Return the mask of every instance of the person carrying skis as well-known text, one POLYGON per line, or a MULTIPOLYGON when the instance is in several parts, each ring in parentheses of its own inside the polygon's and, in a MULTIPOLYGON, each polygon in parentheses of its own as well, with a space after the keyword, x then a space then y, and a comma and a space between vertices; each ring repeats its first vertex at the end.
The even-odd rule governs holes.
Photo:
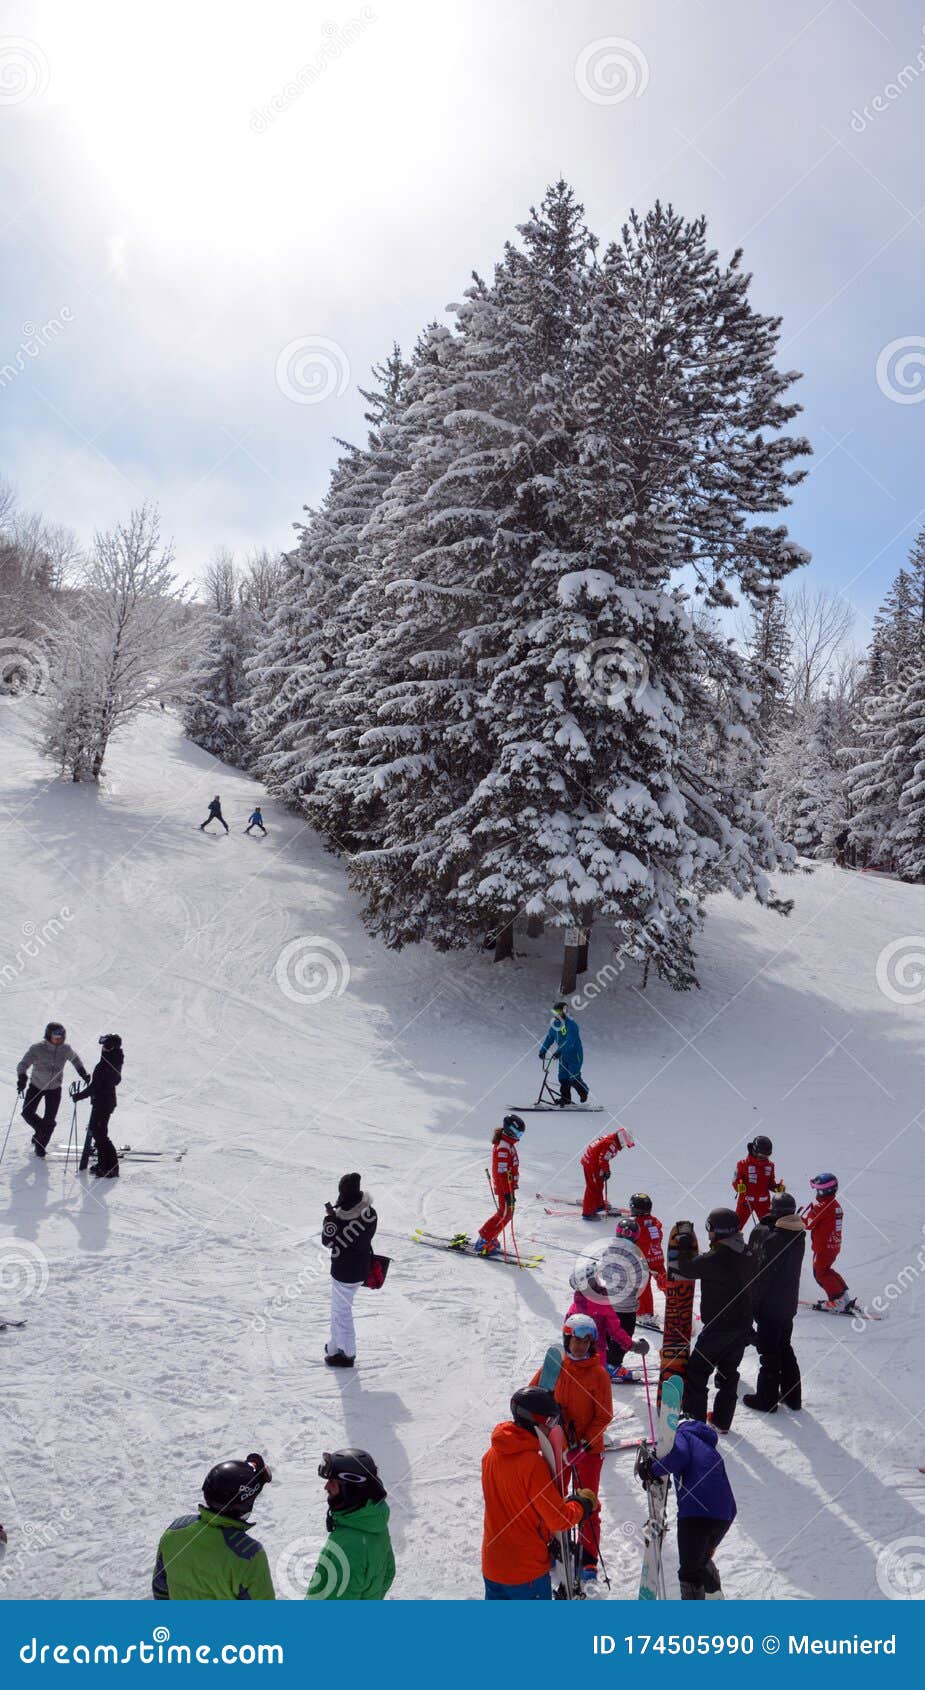
POLYGON ((796 1412, 802 1407, 802 1393, 800 1369, 792 1345, 792 1332, 799 1301, 800 1280, 807 1230, 791 1193, 775 1193, 768 1216, 753 1230, 747 1246, 752 1268, 752 1303, 760 1365, 755 1392, 743 1395, 742 1401, 749 1409, 773 1413, 781 1402, 796 1412))
POLYGON ((544 1060, 547 1051, 555 1044, 558 1061, 559 1107, 568 1107, 571 1103, 571 1087, 575 1088, 582 1103, 587 1101, 589 1091, 581 1076, 583 1061, 583 1048, 578 1024, 567 1013, 567 1003, 562 999, 554 1004, 552 1023, 539 1051, 540 1060, 544 1060))
POLYGON ((221 810, 220 796, 216 794, 208 806, 208 814, 206 819, 200 826, 200 831, 204 831, 214 819, 219 821, 228 835, 229 829, 221 810))
POLYGON ((661 1458, 647 1455, 640 1459, 639 1472, 644 1479, 669 1476, 674 1477, 678 1507, 677 1539, 679 1562, 679 1585, 681 1599, 701 1599, 722 1594, 721 1579, 712 1557, 736 1518, 736 1505, 723 1460, 717 1449, 718 1437, 714 1427, 697 1420, 685 1420, 678 1425, 672 1449, 661 1458))
POLYGON ((17 1064, 17 1092, 24 1097, 21 1117, 33 1130, 32 1142, 37 1156, 43 1158, 53 1133, 61 1097, 64 1067, 68 1061, 73 1065, 84 1082, 89 1083, 90 1077, 80 1057, 66 1042, 66 1030, 62 1023, 52 1021, 47 1024, 42 1040, 31 1045, 17 1064), (38 1102, 43 1101, 43 1114, 38 1114, 38 1102))
POLYGON ((326 1528, 329 1534, 306 1592, 306 1600, 383 1600, 393 1583, 396 1569, 389 1532, 390 1513, 386 1500, 387 1495, 373 1457, 362 1449, 350 1448, 324 1454, 317 1473, 325 1482, 328 1505, 326 1528))
POLYGON ((624 1148, 624 1139, 619 1129, 600 1136, 587 1146, 581 1157, 581 1165, 585 1180, 585 1189, 582 1207, 582 1218, 594 1221, 601 1212, 608 1212, 606 1186, 609 1179, 612 1159, 624 1148))
POLYGON ((561 1423, 562 1409, 552 1391, 530 1387, 515 1392, 510 1403, 511 1419, 495 1426, 481 1466, 484 1518, 481 1566, 486 1600, 552 1600, 550 1543, 555 1535, 585 1523, 599 1507, 597 1495, 586 1488, 564 1498, 538 1447, 537 1427, 547 1433, 561 1423))
POLYGON ((496 1212, 480 1227, 473 1246, 476 1255, 493 1256, 500 1253, 501 1247, 498 1237, 512 1221, 516 1202, 516 1196, 519 1180, 519 1159, 516 1147, 526 1128, 522 1118, 515 1114, 506 1114, 501 1126, 493 1134, 491 1181, 497 1204, 496 1212))
POLYGON ((204 1506, 200 1504, 198 1514, 178 1517, 160 1538, 151 1591, 155 1600, 274 1600, 275 1594, 265 1549, 244 1528, 250 1526, 249 1511, 272 1476, 259 1454, 250 1454, 245 1461, 233 1460, 217 1464, 207 1475, 203 1485, 204 1506))
MULTIPOLYGON (((604 1456, 604 1434, 613 1419, 611 1381, 597 1354, 598 1334, 595 1320, 583 1312, 568 1315, 563 1324, 562 1338, 564 1353, 553 1393, 562 1410, 562 1422, 568 1444, 567 1462, 575 1474, 579 1488, 597 1495, 604 1456)), ((581 1580, 593 1581, 597 1575, 600 1536, 599 1513, 584 1522, 581 1533, 582 1559, 581 1580)), ((542 1369, 529 1382, 530 1387, 539 1386, 542 1369)))
POLYGON ((637 1220, 639 1229, 637 1241, 649 1267, 649 1276, 640 1296, 637 1308, 637 1321, 640 1326, 657 1329, 658 1323, 655 1317, 652 1289, 652 1278, 663 1295, 666 1288, 666 1268, 663 1246, 663 1226, 659 1219, 652 1214, 652 1199, 648 1194, 638 1193, 631 1196, 630 1205, 631 1215, 637 1220))
POLYGON ((87 1143, 80 1162, 80 1170, 86 1169, 90 1140, 95 1144, 97 1160, 90 1172, 101 1178, 114 1178, 119 1176, 119 1161, 117 1152, 109 1136, 108 1125, 117 1103, 116 1089, 121 1080, 124 1057, 121 1039, 118 1034, 103 1034, 99 1040, 102 1054, 86 1087, 82 1091, 76 1081, 69 1087, 69 1095, 74 1102, 91 1098, 91 1111, 87 1131, 87 1143))
POLYGON ((328 1367, 351 1368, 355 1365, 356 1337, 352 1309, 357 1289, 366 1281, 373 1263, 372 1241, 379 1221, 369 1194, 362 1191, 360 1173, 348 1173, 339 1180, 337 1205, 327 1204, 322 1229, 322 1244, 331 1251, 331 1316, 329 1341, 325 1344, 324 1359, 328 1367))
POLYGON ((254 827, 258 827, 260 829, 262 836, 266 836, 267 832, 264 824, 260 807, 258 805, 252 812, 248 820, 248 824, 244 830, 245 834, 249 835, 254 827))
POLYGON ((770 1138, 762 1134, 749 1141, 746 1156, 737 1162, 732 1183, 737 1199, 735 1212, 740 1223, 743 1227, 750 1215, 759 1222, 769 1213, 772 1193, 785 1191, 784 1183, 777 1180, 772 1157, 773 1146, 770 1138))
POLYGON ((729 1209, 717 1208, 708 1215, 706 1227, 710 1243, 707 1251, 694 1255, 690 1235, 682 1233, 678 1240, 677 1277, 701 1280, 701 1331, 687 1361, 681 1411, 690 1419, 712 1422, 720 1432, 729 1432, 735 1411, 740 1362, 752 1330, 752 1311, 750 1287, 750 1264, 737 1215, 729 1209), (716 1388, 712 1414, 707 1414, 707 1394, 710 1377, 714 1371, 716 1388))
POLYGON ((813 1254, 813 1271, 815 1279, 825 1293, 825 1297, 814 1304, 814 1308, 828 1312, 848 1313, 854 1306, 856 1299, 849 1297, 847 1284, 840 1274, 834 1271, 834 1263, 840 1252, 842 1243, 843 1211, 837 1200, 838 1180, 834 1174, 826 1172, 812 1178, 810 1184, 817 1195, 817 1200, 802 1211, 802 1217, 810 1234, 813 1254))

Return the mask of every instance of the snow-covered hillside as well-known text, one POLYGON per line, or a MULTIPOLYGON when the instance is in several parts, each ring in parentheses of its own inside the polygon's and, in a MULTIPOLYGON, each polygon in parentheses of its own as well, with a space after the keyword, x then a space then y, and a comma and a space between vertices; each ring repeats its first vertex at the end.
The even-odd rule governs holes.
MULTIPOLYGON (((390 1492, 398 1569, 395 1597, 480 1598, 480 1459, 492 1428, 559 1330, 573 1255, 593 1230, 579 1219, 548 1218, 534 1191, 579 1191, 578 1154, 613 1115, 638 1143, 613 1168, 617 1193, 646 1189, 666 1222, 729 1201, 732 1165, 758 1127, 773 1137, 778 1171, 803 1202, 811 1175, 830 1166, 840 1175, 847 1219, 842 1267, 855 1294, 890 1298, 888 1318, 864 1327, 805 1311, 796 1324, 806 1407, 801 1416, 739 1414, 724 1448, 741 1513, 720 1559, 729 1596, 879 1598, 878 1552, 910 1536, 925 1542, 923 1299, 923 1006, 903 958, 925 948, 925 890, 821 866, 789 885, 797 903, 789 921, 727 899, 714 904, 700 952, 701 992, 679 997, 628 972, 581 1010, 587 1077, 607 1115, 528 1118, 517 1232, 546 1255, 536 1273, 444 1256, 411 1243, 412 1228, 475 1228, 490 1210, 484 1170, 499 1110, 536 1095, 539 1045, 557 981, 555 943, 495 968, 488 957, 387 952, 364 934, 341 867, 293 816, 265 804, 268 839, 242 835, 259 787, 183 741, 170 714, 150 713, 114 745, 102 791, 56 782, 32 746, 33 703, 0 700, 0 885, 4 886, 0 994, 4 1127, 14 1101, 15 1060, 54 1016, 88 1064, 101 1031, 121 1032, 127 1061, 113 1137, 140 1147, 188 1147, 182 1161, 124 1166, 121 1180, 104 1185, 34 1158, 17 1115, 0 1173, 0 1313, 26 1315, 26 1329, 0 1335, 3 1386, 0 1515, 11 1537, 0 1579, 6 1597, 146 1597, 160 1530, 195 1502, 212 1461, 265 1449, 275 1475, 255 1514, 282 1595, 301 1596, 325 1532, 319 1452, 353 1442, 374 1452, 390 1492), (394 1258, 386 1289, 358 1296, 359 1357, 355 1372, 326 1371, 327 1261, 317 1245, 323 1203, 347 1169, 359 1169, 380 1213, 379 1245, 394 1258), (216 789, 232 835, 197 831, 216 789)), ((605 1463, 603 1546, 616 1596, 635 1594, 644 1503, 626 1455, 605 1463)), ((624 1391, 619 1406, 641 1428, 642 1391, 624 1391)), ((68 1109, 62 1108, 55 1145, 67 1139, 68 1109)), ((591 970, 608 961, 601 935, 591 970)))

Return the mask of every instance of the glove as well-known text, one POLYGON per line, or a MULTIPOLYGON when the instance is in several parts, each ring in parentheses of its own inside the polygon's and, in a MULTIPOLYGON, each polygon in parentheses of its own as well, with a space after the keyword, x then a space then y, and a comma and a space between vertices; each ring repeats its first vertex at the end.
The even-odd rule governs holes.
POLYGON ((783 1181, 779 1181, 772 1189, 777 1193, 782 1193, 786 1191, 786 1187, 783 1181))
POLYGON ((81 1099, 83 1095, 79 1081, 72 1081, 68 1089, 69 1091, 69 1097, 75 1102, 81 1099))
POLYGON ((684 1232, 679 1234, 675 1243, 675 1250, 678 1255, 686 1255, 694 1253, 695 1247, 695 1243, 692 1234, 684 1232))
POLYGON ((734 1188, 738 1195, 745 1195, 747 1191, 747 1185, 743 1180, 735 1183, 734 1188))
POLYGON ((644 1338, 635 1338, 630 1347, 631 1350, 643 1357, 649 1353, 650 1349, 650 1342, 644 1338))
POLYGON ((516 1204, 516 1197, 515 1193, 511 1192, 506 1195, 505 1201, 508 1212, 513 1214, 516 1204))
POLYGON ((643 1484, 649 1484, 654 1477, 652 1470, 652 1453, 641 1448, 637 1454, 636 1473, 643 1484))
POLYGON ((27 1084, 27 1075, 22 1073, 17 1073, 17 1091, 20 1096, 25 1092, 27 1084))
POLYGON ((538 1052, 539 1059, 543 1062, 545 1058, 545 1054, 542 1050, 538 1052))
POLYGON ((599 1500, 594 1491, 589 1488, 581 1488, 574 1493, 574 1499, 581 1503, 583 1511, 583 1523, 588 1519, 590 1515, 599 1509, 599 1500))

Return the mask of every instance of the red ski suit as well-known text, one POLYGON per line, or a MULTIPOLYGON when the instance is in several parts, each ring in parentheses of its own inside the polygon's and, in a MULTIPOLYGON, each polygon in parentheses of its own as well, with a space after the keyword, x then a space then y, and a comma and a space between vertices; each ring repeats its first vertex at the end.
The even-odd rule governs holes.
POLYGON ((498 1206, 496 1211, 480 1229, 480 1237, 489 1243, 493 1242, 509 1223, 513 1215, 519 1178, 519 1159, 516 1144, 503 1135, 493 1144, 491 1178, 498 1206))
POLYGON ((803 1211, 803 1219, 810 1232, 813 1254, 813 1267, 814 1277, 830 1301, 839 1297, 847 1288, 846 1282, 838 1273, 833 1271, 833 1265, 841 1249, 842 1239, 843 1210, 833 1194, 822 1198, 803 1211))
POLYGON ((654 1311, 652 1284, 653 1276, 659 1289, 664 1292, 666 1283, 666 1274, 663 1250, 663 1226, 658 1218, 650 1214, 637 1217, 639 1224, 638 1245, 649 1265, 650 1275, 642 1291, 637 1308, 637 1315, 652 1315, 654 1311))
POLYGON ((624 1146, 617 1132, 612 1132, 601 1136, 586 1147, 580 1159, 585 1178, 585 1190, 582 1208, 583 1215, 593 1215, 606 1206, 605 1186, 610 1174, 610 1165, 613 1158, 624 1146))
POLYGON ((732 1183, 734 1189, 738 1194, 735 1212, 740 1224, 744 1225, 751 1214, 759 1221, 769 1213, 772 1193, 783 1189, 783 1185, 777 1181, 773 1160, 763 1156, 749 1154, 737 1163, 732 1183))

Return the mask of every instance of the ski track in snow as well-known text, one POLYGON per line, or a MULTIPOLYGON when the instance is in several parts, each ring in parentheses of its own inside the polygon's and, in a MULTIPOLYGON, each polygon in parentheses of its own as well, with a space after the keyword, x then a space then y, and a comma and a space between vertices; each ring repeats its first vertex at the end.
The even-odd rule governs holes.
MULTIPOLYGON (((876 985, 877 958, 889 941, 925 932, 925 889, 819 867, 786 883, 797 904, 789 921, 725 897, 714 901, 700 950, 701 991, 680 997, 627 971, 581 1011, 587 1075, 604 1116, 528 1116, 517 1234, 547 1254, 538 1271, 523 1274, 418 1248, 411 1229, 474 1230, 488 1213, 489 1135, 505 1107, 536 1096, 539 1045, 557 983, 555 934, 503 968, 481 955, 439 957, 427 947, 391 954, 364 933, 342 869, 298 819, 266 800, 267 840, 243 837, 246 816, 263 789, 182 740, 173 716, 153 711, 112 743, 110 773, 99 793, 53 780, 34 747, 35 702, 0 699, 0 875, 6 892, 0 965, 1 1110, 12 1109, 14 1062, 54 1016, 88 1064, 101 1031, 119 1029, 127 1052, 114 1138, 142 1148, 189 1147, 183 1161, 124 1165, 121 1180, 104 1185, 34 1158, 17 1114, 0 1174, 0 1314, 27 1316, 26 1330, 0 1334, 4 1438, 0 1514, 10 1534, 0 1585, 8 1597, 146 1598, 158 1535, 173 1517, 196 1507, 203 1474, 215 1460, 263 1449, 275 1474, 254 1515, 282 1595, 301 1595, 325 1535, 319 1452, 353 1442, 373 1450, 391 1495, 399 1597, 480 1598, 481 1456, 513 1390, 536 1369, 569 1301, 568 1268, 591 1229, 577 1217, 547 1218, 535 1190, 580 1190, 579 1152, 615 1117, 637 1141, 614 1165, 613 1195, 648 1189, 664 1222, 729 1201, 733 1162, 756 1130, 771 1133, 778 1171, 802 1203, 812 1174, 831 1165, 841 1176, 847 1231, 841 1266, 854 1292, 869 1300, 908 1269, 887 1319, 863 1330, 806 1310, 795 1327, 807 1406, 801 1416, 754 1417, 741 1407, 724 1448, 740 1514, 720 1560, 728 1596, 878 1598, 877 1552, 904 1536, 925 1540, 922 1320, 922 1005, 892 1001, 876 985), (353 1373, 324 1369, 329 1260, 318 1244, 323 1203, 355 1166, 380 1211, 379 1247, 394 1259, 385 1290, 357 1295, 358 1365, 353 1373), (350 962, 347 988, 316 1002, 292 1001, 273 974, 284 945, 314 936, 337 943, 350 962), (232 835, 203 836, 197 827, 217 786, 232 835), (60 925, 30 958, 19 948, 54 917, 60 925)), ((636 1594, 645 1506, 628 1451, 605 1460, 603 1546, 615 1596, 636 1594)), ((618 1395, 625 1434, 645 1427, 644 1393, 618 1395)), ((593 969, 609 960, 603 933, 591 948, 593 969)), ((66 1143, 70 1114, 65 1097, 54 1144, 66 1143)), ((742 1380, 752 1386, 757 1358, 747 1351, 742 1380)))

